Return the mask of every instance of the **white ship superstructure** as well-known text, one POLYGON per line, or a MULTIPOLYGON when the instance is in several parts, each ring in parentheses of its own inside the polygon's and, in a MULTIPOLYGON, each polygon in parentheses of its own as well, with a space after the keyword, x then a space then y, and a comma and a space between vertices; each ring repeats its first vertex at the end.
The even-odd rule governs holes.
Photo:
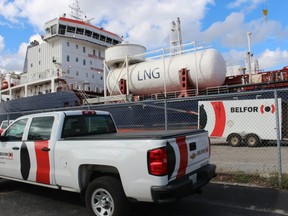
POLYGON ((13 75, 6 77, 8 85, 2 87, 1 95, 3 100, 7 99, 12 100, 20 98, 56 92, 63 90, 71 90, 85 92, 88 94, 99 94, 103 93, 103 68, 104 52, 106 48, 122 42, 122 38, 115 34, 98 27, 91 25, 89 21, 84 21, 80 19, 69 18, 64 13, 62 16, 45 23, 45 34, 42 38, 44 42, 33 41, 28 45, 24 66, 23 73, 19 75, 13 75))

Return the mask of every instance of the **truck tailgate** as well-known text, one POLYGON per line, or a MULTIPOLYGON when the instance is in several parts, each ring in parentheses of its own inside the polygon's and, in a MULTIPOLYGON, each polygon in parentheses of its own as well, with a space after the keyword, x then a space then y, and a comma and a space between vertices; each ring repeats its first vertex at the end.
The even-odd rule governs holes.
MULTIPOLYGON (((208 164, 209 162, 210 153, 209 144, 209 140, 208 135, 206 131, 201 131, 201 133, 193 133, 184 135, 180 135, 175 138, 167 139, 168 165, 168 176, 169 182, 182 177, 193 172, 198 169, 208 164)), ((196 173, 190 177, 193 182, 197 180, 197 175, 196 173)))

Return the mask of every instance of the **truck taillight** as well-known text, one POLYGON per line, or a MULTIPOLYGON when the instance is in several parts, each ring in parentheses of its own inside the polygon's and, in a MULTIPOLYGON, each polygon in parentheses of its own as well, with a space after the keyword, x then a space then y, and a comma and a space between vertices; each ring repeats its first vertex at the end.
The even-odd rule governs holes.
POLYGON ((84 115, 96 115, 96 111, 87 110, 83 110, 82 113, 84 115))
POLYGON ((168 174, 168 165, 167 160, 168 162, 167 155, 167 151, 166 147, 161 147, 163 148, 159 148, 148 151, 148 169, 150 174, 153 175, 159 176, 163 176, 168 174))

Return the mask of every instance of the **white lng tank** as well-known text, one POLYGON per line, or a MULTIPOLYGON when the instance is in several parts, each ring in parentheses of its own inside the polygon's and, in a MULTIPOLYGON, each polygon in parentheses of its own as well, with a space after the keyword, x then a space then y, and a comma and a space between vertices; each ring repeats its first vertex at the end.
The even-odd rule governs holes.
POLYGON ((107 89, 111 95, 116 95, 120 94, 119 87, 119 82, 121 79, 130 80, 128 84, 130 93, 137 95, 151 95, 149 94, 164 92, 164 81, 166 81, 166 91, 168 92, 181 90, 179 71, 185 67, 189 72, 189 80, 191 85, 196 89, 196 81, 198 77, 198 86, 200 90, 209 87, 221 86, 224 82, 226 74, 226 63, 222 55, 214 49, 209 49, 183 54, 152 60, 145 61, 142 57, 129 58, 132 64, 129 64, 128 71, 129 79, 127 79, 127 68, 122 66, 127 56, 140 54, 145 49, 143 46, 132 44, 122 44, 106 49, 105 56, 106 64, 112 68, 112 69, 107 76, 106 81, 107 89), (139 63, 133 63, 134 62, 141 62, 139 63))

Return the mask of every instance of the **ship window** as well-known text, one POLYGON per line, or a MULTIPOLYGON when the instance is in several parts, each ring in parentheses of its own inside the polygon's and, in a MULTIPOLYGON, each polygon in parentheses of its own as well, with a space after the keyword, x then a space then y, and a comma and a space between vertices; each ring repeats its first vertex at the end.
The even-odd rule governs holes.
POLYGON ((100 39, 99 38, 100 35, 97 33, 93 32, 93 33, 92 37, 96 39, 100 39))
POLYGON ((77 43, 75 46, 77 50, 78 48, 79 47, 77 43))
POLYGON ((45 30, 46 34, 50 34, 50 28, 48 26, 45 30))
POLYGON ((76 71, 76 75, 79 76, 79 71, 76 71))
POLYGON ((84 46, 83 48, 83 53, 87 52, 86 51, 86 48, 84 46))
POLYGON ((90 65, 92 65, 92 61, 90 59, 90 65))
POLYGON ((37 62, 40 64, 38 65, 41 65, 41 61, 37 62))
POLYGON ((56 24, 52 26, 51 27, 51 32, 52 36, 54 34, 56 34, 57 30, 57 25, 56 24))
POLYGON ((67 60, 68 63, 70 60, 70 56, 68 54, 66 58, 67 60))
POLYGON ((101 35, 100 38, 100 40, 105 42, 106 37, 103 35, 101 35))
POLYGON ((67 47, 71 46, 70 45, 69 41, 68 43, 67 41, 67 47))
POLYGON ((94 49, 93 51, 93 55, 95 56, 96 55, 96 51, 94 49))
POLYGON ((99 57, 101 57, 101 51, 99 51, 98 54, 99 57))
POLYGON ((92 33, 92 31, 86 29, 85 31, 85 35, 89 37, 91 37, 92 33))
POLYGON ((87 60, 83 59, 83 65, 86 65, 86 61, 87 60))
POLYGON ((58 33, 64 35, 66 30, 66 25, 61 25, 60 23, 58 33))
POLYGON ((77 28, 71 26, 67 26, 67 32, 74 33, 75 33, 75 29, 77 28))
POLYGON ((118 42, 120 41, 115 40, 113 40, 113 45, 115 45, 121 42, 118 42))
POLYGON ((95 77, 95 75, 93 73, 92 76, 93 80, 95 77))
POLYGON ((112 44, 112 38, 107 37, 106 42, 112 44))
POLYGON ((80 61, 79 60, 77 56, 76 58, 76 62, 80 61))
POLYGON ((76 34, 80 34, 83 35, 84 31, 85 30, 81 28, 77 28, 76 30, 76 34))
POLYGON ((33 63, 31 63, 30 67, 33 67, 33 63))
POLYGON ((40 47, 38 50, 39 54, 41 51, 40 47))

